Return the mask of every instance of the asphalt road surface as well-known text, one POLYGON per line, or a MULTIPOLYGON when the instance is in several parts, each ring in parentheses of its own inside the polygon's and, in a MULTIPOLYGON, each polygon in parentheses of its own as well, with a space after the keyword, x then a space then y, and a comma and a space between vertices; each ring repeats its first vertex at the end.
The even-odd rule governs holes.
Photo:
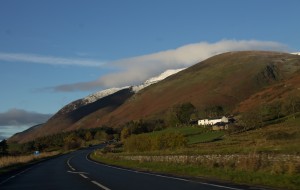
POLYGON ((138 189, 147 190, 170 190, 187 190, 191 189, 204 190, 233 190, 248 189, 248 187, 217 184, 206 182, 196 181, 188 179, 173 177, 172 176, 141 172, 110 166, 97 163, 88 159, 88 155, 95 147, 77 151, 72 153, 47 160, 26 168, 23 170, 0 179, 0 189, 3 190, 9 189, 28 190, 48 190, 46 189, 57 190, 61 189, 66 190, 75 190, 79 189, 88 190, 98 189, 109 190, 134 190, 138 189))

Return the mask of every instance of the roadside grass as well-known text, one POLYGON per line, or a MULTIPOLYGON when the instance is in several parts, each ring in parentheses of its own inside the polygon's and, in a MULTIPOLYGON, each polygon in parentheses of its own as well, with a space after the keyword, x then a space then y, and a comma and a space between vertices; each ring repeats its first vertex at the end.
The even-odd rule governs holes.
POLYGON ((44 152, 37 156, 35 155, 31 155, 13 156, 4 156, 0 157, 0 174, 9 171, 13 170, 17 168, 26 164, 32 163, 36 161, 38 161, 42 159, 58 155, 62 152, 57 151, 53 151, 51 152, 44 152))
POLYGON ((235 183, 252 185, 273 187, 278 188, 289 189, 294 190, 299 189, 300 185, 300 174, 289 175, 289 174, 272 173, 263 171, 239 170, 234 169, 227 167, 221 167, 217 165, 209 166, 205 165, 193 164, 180 164, 176 163, 156 162, 142 162, 129 160, 119 159, 116 156, 108 154, 107 155, 97 154, 91 154, 91 159, 104 163, 139 170, 151 172, 156 172, 175 175, 188 177, 199 178, 203 180, 203 176, 204 177, 210 180, 214 179, 215 180, 230 181, 235 183))
POLYGON ((274 162, 263 159, 260 155, 283 156, 288 156, 296 157, 300 155, 300 117, 290 117, 283 122, 270 125, 258 129, 232 134, 225 132, 215 134, 207 129, 198 127, 170 128, 162 131, 154 132, 148 135, 154 135, 169 130, 183 133, 188 140, 188 146, 180 149, 159 151, 133 152, 122 152, 122 148, 116 153, 101 154, 100 152, 96 154, 91 154, 91 158, 104 163, 142 170, 193 177, 203 177, 228 181, 237 183, 293 190, 300 189, 300 163, 296 160, 285 160, 274 162), (178 156, 184 156, 203 156, 219 155, 222 161, 228 155, 241 155, 248 156, 247 160, 243 162, 234 159, 225 163, 212 159, 209 163, 204 162, 190 163, 192 162, 179 163, 160 161, 155 160, 149 161, 143 160, 143 158, 154 157, 158 156, 167 157, 178 156), (141 157, 141 160, 130 160, 129 157, 141 157), (259 156, 260 159, 255 159, 255 156, 259 156), (205 136, 208 136, 207 141, 205 141, 205 136))

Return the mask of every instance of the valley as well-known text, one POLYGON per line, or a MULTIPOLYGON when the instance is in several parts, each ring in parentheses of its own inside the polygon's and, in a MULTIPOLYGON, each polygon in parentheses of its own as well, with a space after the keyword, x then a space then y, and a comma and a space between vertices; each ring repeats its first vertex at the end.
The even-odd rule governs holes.
POLYGON ((177 175, 235 182, 241 184, 260 185, 272 188, 279 188, 298 189, 300 185, 299 141, 300 137, 300 59, 299 55, 278 52, 258 51, 238 51, 220 54, 207 59, 188 68, 169 71, 147 81, 141 85, 107 89, 75 101, 65 106, 45 123, 15 135, 8 140, 9 152, 17 155, 35 150, 46 151, 60 150, 70 151, 103 143, 108 145, 90 154, 93 159, 109 164, 155 172, 159 172, 177 175), (234 122, 226 123, 226 127, 217 127, 220 123, 198 125, 199 121, 219 119, 224 116, 232 118, 234 122))

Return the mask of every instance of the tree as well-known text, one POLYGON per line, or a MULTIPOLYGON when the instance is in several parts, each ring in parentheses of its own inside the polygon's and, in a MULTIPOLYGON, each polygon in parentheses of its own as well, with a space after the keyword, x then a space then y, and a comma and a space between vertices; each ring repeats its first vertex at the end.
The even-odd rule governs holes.
POLYGON ((122 142, 130 136, 131 134, 129 127, 124 127, 121 132, 121 140, 122 142))
POLYGON ((195 107, 192 103, 188 102, 189 103, 178 104, 172 107, 168 114, 168 118, 169 124, 177 126, 181 124, 189 124, 191 119, 191 115, 195 113, 196 112, 196 108, 195 107))
POLYGON ((223 107, 219 105, 214 105, 216 106, 210 106, 205 108, 204 110, 206 117, 210 118, 219 117, 223 115, 224 115, 224 111, 223 107))
POLYGON ((279 119, 282 113, 282 103, 278 101, 276 102, 275 102, 268 106, 269 110, 268 109, 271 118, 269 119, 275 119, 273 118, 279 119))
POLYGON ((244 129, 245 130, 253 129, 261 127, 263 123, 262 124, 262 119, 260 111, 254 110, 250 110, 241 114, 241 118, 239 119, 239 123, 244 129))
POLYGON ((95 134, 94 139, 99 140, 106 140, 106 136, 107 134, 103 131, 97 131, 95 134))
POLYGON ((290 97, 289 95, 288 101, 286 106, 288 113, 288 114, 292 114, 295 119, 296 117, 295 113, 300 111, 300 96, 298 95, 291 95, 290 97))
POLYGON ((81 140, 74 132, 68 135, 68 136, 64 138, 65 148, 69 150, 71 149, 75 149, 80 147, 81 145, 81 140))
POLYGON ((0 156, 3 155, 7 155, 8 153, 8 145, 6 140, 5 139, 1 141, 0 144, 0 156))
POLYGON ((93 139, 93 137, 90 131, 87 131, 85 134, 84 139, 85 141, 89 141, 93 139))

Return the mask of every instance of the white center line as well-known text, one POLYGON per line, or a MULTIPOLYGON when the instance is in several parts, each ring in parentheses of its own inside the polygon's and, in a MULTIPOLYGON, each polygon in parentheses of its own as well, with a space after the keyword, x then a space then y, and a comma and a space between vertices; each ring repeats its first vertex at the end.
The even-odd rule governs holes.
POLYGON ((89 178, 83 174, 78 174, 81 176, 86 179, 89 178))
POLYGON ((73 157, 70 157, 67 162, 68 165, 71 170, 75 171, 75 169, 71 166, 70 161, 73 157))
POLYGON ((101 188, 105 190, 110 190, 110 189, 99 183, 95 181, 90 181, 101 188))

